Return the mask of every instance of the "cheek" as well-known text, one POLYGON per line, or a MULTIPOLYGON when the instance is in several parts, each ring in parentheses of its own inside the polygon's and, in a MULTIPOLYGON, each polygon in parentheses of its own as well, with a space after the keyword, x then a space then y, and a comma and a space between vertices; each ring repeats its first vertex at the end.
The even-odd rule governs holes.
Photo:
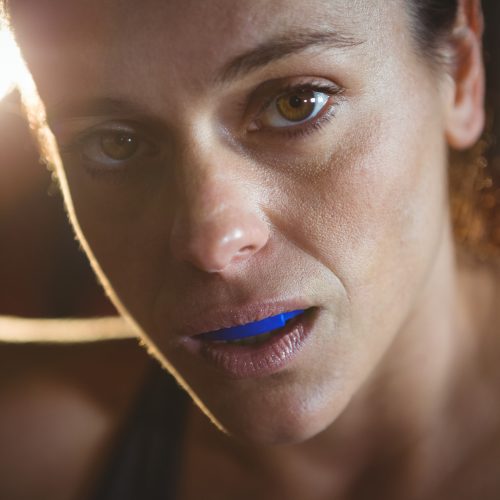
POLYGON ((133 188, 95 180, 81 168, 69 166, 66 173, 72 205, 74 209, 72 217, 82 242, 100 279, 105 285, 113 301, 123 313, 126 309, 133 317, 142 322, 149 304, 153 302, 159 283, 165 280, 164 266, 166 262, 158 257, 167 255, 168 249, 169 213, 168 207, 158 207, 168 195, 160 190, 162 183, 157 183, 158 189, 152 189, 150 183, 142 182, 133 183, 133 188))
POLYGON ((340 146, 314 170, 322 173, 299 185, 294 195, 297 200, 289 200, 286 205, 300 207, 295 212, 289 231, 296 243, 332 272, 342 283, 350 303, 351 328, 366 333, 373 330, 374 321, 386 326, 386 331, 395 331, 402 322, 428 273, 440 240, 447 214, 446 148, 440 121, 420 108, 411 122, 402 115, 384 120, 373 117, 363 120, 363 126, 344 136, 340 146))

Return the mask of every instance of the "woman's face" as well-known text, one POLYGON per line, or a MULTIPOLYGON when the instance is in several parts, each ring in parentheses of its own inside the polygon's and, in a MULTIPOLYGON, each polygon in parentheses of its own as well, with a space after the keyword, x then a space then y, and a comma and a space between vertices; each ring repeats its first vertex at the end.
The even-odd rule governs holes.
POLYGON ((420 314, 422 291, 435 271, 433 264, 447 228, 445 113, 450 99, 449 85, 434 75, 413 44, 404 1, 284 0, 253 0, 87 1, 39 0, 14 6, 13 17, 61 147, 65 166, 61 179, 74 221, 103 281, 108 284, 117 306, 139 325, 146 342, 224 429, 245 440, 267 443, 300 441, 320 432, 339 415, 412 316, 420 314), (276 358, 266 351, 256 360, 251 353, 263 347, 217 346, 210 356, 196 334, 295 309, 307 309, 303 336, 276 358))

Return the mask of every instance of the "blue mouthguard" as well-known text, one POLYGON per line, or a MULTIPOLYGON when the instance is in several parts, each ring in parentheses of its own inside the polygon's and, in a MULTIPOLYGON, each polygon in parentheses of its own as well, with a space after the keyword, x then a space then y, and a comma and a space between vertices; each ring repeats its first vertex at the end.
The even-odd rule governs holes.
POLYGON ((286 322, 303 313, 305 310, 298 310, 290 312, 283 313, 254 322, 229 328, 222 329, 200 335, 203 340, 216 341, 224 341, 237 340, 258 335, 267 333, 285 326, 286 322))

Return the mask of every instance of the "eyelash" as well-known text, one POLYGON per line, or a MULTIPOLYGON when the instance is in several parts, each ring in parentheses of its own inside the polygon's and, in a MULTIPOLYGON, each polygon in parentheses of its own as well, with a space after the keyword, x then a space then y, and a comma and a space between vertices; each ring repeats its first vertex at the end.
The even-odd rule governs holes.
MULTIPOLYGON (((248 132, 250 134, 262 133, 283 139, 292 140, 310 135, 320 130, 334 119, 342 93, 342 89, 336 85, 312 81, 299 84, 287 84, 272 92, 270 97, 266 98, 263 103, 259 105, 254 120, 255 121, 275 102, 280 98, 289 94, 312 91, 322 93, 328 96, 327 102, 316 116, 299 124, 282 127, 264 127, 248 132)), ((84 158, 83 151, 85 144, 93 140, 97 140, 105 134, 116 131, 132 135, 147 143, 151 143, 138 124, 130 124, 126 127, 108 126, 97 127, 79 134, 67 144, 60 146, 61 154, 68 155, 68 160, 84 162, 87 171, 93 177, 106 176, 111 179, 119 177, 123 181, 132 173, 137 160, 125 161, 113 168, 103 166, 97 162, 84 158)))
POLYGON ((257 118, 281 97, 291 94, 310 91, 315 92, 319 92, 329 96, 329 101, 324 107, 325 111, 320 111, 319 115, 296 126, 267 128, 260 128, 250 133, 266 132, 273 135, 284 136, 290 140, 307 136, 319 130, 332 121, 335 116, 335 112, 344 90, 336 85, 313 81, 301 84, 289 84, 282 87, 270 97, 261 105, 257 114, 257 118), (335 102, 329 102, 335 97, 337 98, 335 102))
POLYGON ((125 162, 115 168, 106 166, 85 157, 84 152, 85 145, 93 140, 99 141, 105 134, 122 132, 123 134, 133 136, 147 144, 151 144, 151 142, 141 130, 140 124, 135 123, 127 123, 127 126, 107 126, 105 125, 93 127, 90 131, 84 131, 78 134, 72 140, 65 144, 60 145, 59 149, 64 161, 75 164, 79 163, 84 165, 85 171, 89 174, 91 178, 104 179, 112 183, 120 184, 129 179, 136 167, 136 160, 125 162))

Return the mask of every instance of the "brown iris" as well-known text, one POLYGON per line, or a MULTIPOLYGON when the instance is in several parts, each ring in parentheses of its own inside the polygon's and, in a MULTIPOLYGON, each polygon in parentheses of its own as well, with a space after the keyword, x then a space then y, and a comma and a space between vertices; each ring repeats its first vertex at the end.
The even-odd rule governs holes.
POLYGON ((129 159, 137 152, 139 145, 137 138, 130 134, 119 132, 110 132, 112 133, 107 133, 102 136, 100 141, 100 145, 104 154, 114 160, 121 161, 129 159))
POLYGON ((315 93, 313 90, 305 90, 303 91, 295 92, 279 97, 276 103, 278 111, 282 117, 289 121, 296 122, 302 121, 308 118, 314 111, 316 102, 315 93))

